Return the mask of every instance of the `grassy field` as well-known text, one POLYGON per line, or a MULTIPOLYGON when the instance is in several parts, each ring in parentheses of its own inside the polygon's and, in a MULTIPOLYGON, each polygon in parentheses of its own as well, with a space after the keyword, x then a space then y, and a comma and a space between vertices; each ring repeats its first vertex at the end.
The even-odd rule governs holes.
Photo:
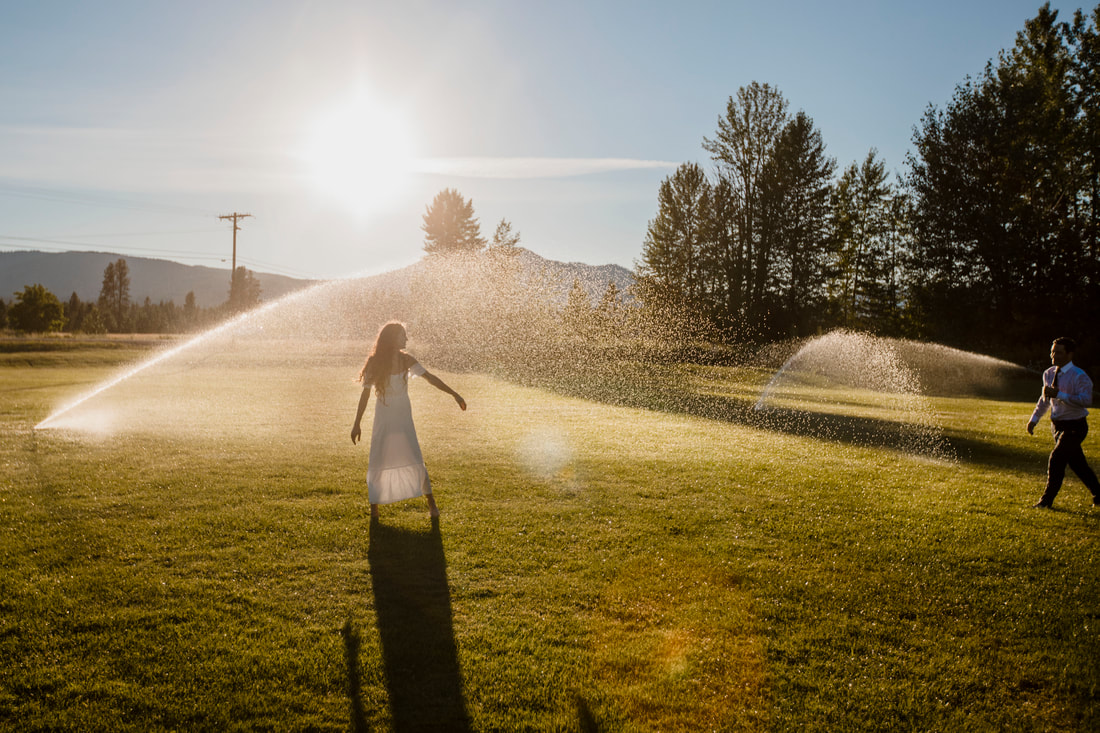
MULTIPOLYGON (((1054 512, 1030 510, 1041 489, 1049 440, 1023 432, 1031 404, 1016 398, 936 397, 930 401, 959 460, 941 460, 851 438, 858 430, 817 430, 822 425, 879 425, 892 419, 881 396, 853 393, 844 404, 818 403, 816 422, 796 429, 736 418, 740 411, 645 410, 655 384, 694 391, 720 404, 751 403, 770 375, 750 369, 650 373, 651 386, 628 398, 595 402, 474 374, 441 374, 471 405, 467 413, 423 382, 411 384, 417 427, 443 517, 433 526, 422 500, 384 507, 381 522, 371 526, 364 479, 368 451, 347 439, 359 389, 351 380, 362 357, 334 353, 240 365, 211 355, 181 361, 127 381, 86 407, 81 429, 32 430, 54 408, 116 373, 141 347, 87 344, 68 349, 0 348, 0 727, 11 730, 524 730, 685 731, 718 730, 1095 730, 1100 728, 1100 513, 1076 478, 1069 478, 1054 512)), ((1085 447, 1100 465, 1095 437, 1085 447)))

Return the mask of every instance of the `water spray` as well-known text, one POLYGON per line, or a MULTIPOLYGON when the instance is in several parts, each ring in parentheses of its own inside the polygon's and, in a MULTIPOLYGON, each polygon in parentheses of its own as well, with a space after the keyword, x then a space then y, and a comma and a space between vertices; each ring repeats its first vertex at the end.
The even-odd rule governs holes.
POLYGON ((51 429, 61 417, 100 394, 146 370, 162 362, 231 330, 281 305, 302 297, 314 290, 330 284, 321 283, 304 290, 289 294, 281 298, 239 315, 172 348, 160 352, 120 374, 102 383, 73 401, 56 410, 46 418, 34 426, 34 430, 51 429))

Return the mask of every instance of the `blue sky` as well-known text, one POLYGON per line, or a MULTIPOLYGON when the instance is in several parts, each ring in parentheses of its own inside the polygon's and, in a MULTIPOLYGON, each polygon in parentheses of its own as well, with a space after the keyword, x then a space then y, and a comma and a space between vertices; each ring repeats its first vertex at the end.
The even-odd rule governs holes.
MULTIPOLYGON (((728 98, 753 81, 770 84, 813 119, 841 169, 875 148, 890 169, 901 172, 916 123, 929 104, 943 107, 958 84, 1011 44, 1041 3, 1004 0, 693 2, 422 0, 171 2, 27 2, 0 0, 0 249, 103 250, 225 268, 231 255, 231 227, 218 215, 248 212, 238 236, 238 263, 262 272, 326 278, 392 269, 421 257, 421 217, 436 192, 451 186, 472 199, 486 237, 504 217, 522 234, 521 244, 550 259, 631 266, 639 259, 647 222, 655 215, 657 186, 682 161, 710 164, 701 139, 713 135, 728 98)), ((1053 5, 1067 21, 1079 5, 1053 5)))

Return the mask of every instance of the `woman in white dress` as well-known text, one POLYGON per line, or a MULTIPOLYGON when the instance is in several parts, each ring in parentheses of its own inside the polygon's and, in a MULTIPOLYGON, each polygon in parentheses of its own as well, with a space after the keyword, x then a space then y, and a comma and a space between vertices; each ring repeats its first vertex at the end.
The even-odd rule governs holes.
POLYGON ((362 433, 360 424, 373 388, 377 396, 370 446, 367 480, 372 519, 378 517, 378 506, 423 495, 427 496, 430 515, 436 518, 439 513, 432 494, 431 486, 416 435, 408 392, 409 376, 421 376, 431 385, 453 396, 461 409, 466 411, 466 404, 462 397, 437 377, 424 369, 415 358, 403 350, 407 342, 407 336, 403 323, 391 322, 383 326, 359 375, 363 388, 351 434, 353 444, 358 442, 362 433))

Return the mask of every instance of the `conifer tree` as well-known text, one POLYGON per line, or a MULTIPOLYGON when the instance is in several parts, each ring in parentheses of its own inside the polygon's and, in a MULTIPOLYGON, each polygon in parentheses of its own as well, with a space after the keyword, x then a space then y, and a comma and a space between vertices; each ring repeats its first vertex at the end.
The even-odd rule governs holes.
POLYGON ((129 292, 130 282, 128 266, 125 260, 121 258, 114 262, 108 264, 104 271, 101 291, 98 302, 100 310, 105 316, 108 323, 108 330, 116 332, 124 332, 127 328, 127 315, 129 310, 130 298, 129 292))
POLYGON ((1048 332, 1056 322, 1058 331, 1092 330, 1090 323, 1099 314, 1100 269, 1092 242, 1095 150, 1086 152, 1096 111, 1080 107, 1083 101, 1097 101, 1092 79, 1100 78, 1100 54, 1093 52, 1095 29, 1080 14, 1072 30, 1046 2, 1018 34, 1015 45, 988 64, 982 74, 959 85, 945 109, 929 108, 917 127, 906 181, 911 197, 915 256, 910 301, 925 325, 921 337, 976 345, 1050 339, 1048 332), (1066 294, 1047 303, 1052 291, 1066 294))
POLYGON ((766 310, 764 298, 767 285, 771 242, 763 236, 765 211, 763 197, 764 177, 781 134, 788 122, 787 101, 777 89, 754 81, 728 100, 726 114, 718 119, 718 129, 714 138, 704 138, 703 145, 718 167, 718 175, 728 183, 729 207, 734 233, 733 246, 722 253, 731 260, 722 269, 740 271, 738 281, 731 284, 742 289, 730 298, 738 312, 727 314, 732 320, 748 314, 751 318, 760 318, 766 310))
POLYGON ((502 254, 508 256, 515 256, 518 251, 518 245, 520 241, 520 232, 513 230, 511 223, 502 217, 496 228, 489 245, 489 250, 495 254, 502 254))
POLYGON ((768 270, 767 293, 777 304, 772 314, 773 326, 792 336, 809 334, 824 323, 825 288, 831 250, 829 200, 836 161, 826 156, 822 137, 809 116, 800 110, 784 129, 763 176, 761 236, 771 254, 768 270))
POLYGON ((839 309, 841 324, 847 327, 875 330, 881 314, 892 309, 887 297, 886 276, 893 261, 889 250, 893 189, 889 184, 884 161, 877 159, 877 151, 871 149, 861 165, 853 163, 845 170, 836 186, 832 202, 836 253, 833 298, 839 309))
POLYGON ((658 211, 654 219, 649 222, 638 269, 639 276, 652 281, 649 293, 672 292, 699 304, 708 303, 708 274, 713 271, 708 257, 711 187, 701 166, 693 162, 681 166, 661 183, 658 194, 658 211))
POLYGON ((448 188, 437 194, 423 216, 423 224, 421 228, 425 232, 424 249, 428 255, 443 255, 479 252, 487 243, 481 236, 479 223, 475 215, 472 201, 464 199, 457 190, 448 188))

